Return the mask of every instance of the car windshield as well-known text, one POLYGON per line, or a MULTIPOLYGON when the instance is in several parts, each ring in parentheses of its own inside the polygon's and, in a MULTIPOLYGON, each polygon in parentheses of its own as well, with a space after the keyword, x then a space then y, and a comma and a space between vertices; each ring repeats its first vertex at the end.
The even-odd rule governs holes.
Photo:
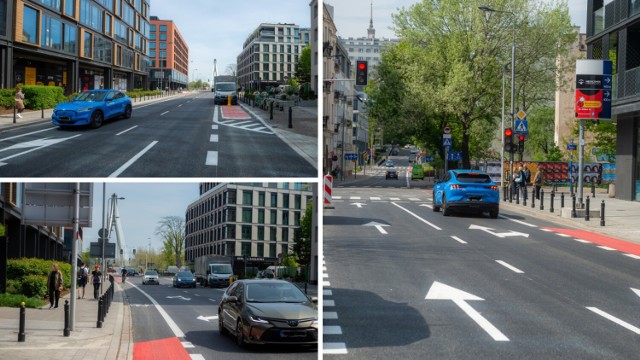
POLYGON ((247 302, 270 303, 278 303, 282 302, 287 303, 295 303, 308 302, 309 300, 296 286, 288 283, 279 283, 261 283, 247 284, 246 295, 247 302))
POLYGON ((74 98, 74 101, 101 101, 105 98, 106 92, 99 92, 85 91, 74 98))
POLYGON ((158 275, 156 271, 151 270, 147 270, 145 273, 145 275, 157 276, 158 275))
POLYGON ((178 277, 193 277, 192 273, 188 271, 182 271, 177 274, 178 277))
POLYGON ((213 274, 228 274, 232 273, 232 270, 230 265, 228 264, 213 264, 215 265, 211 265, 213 274))
POLYGON ((491 183, 491 179, 487 174, 477 173, 458 173, 457 172, 456 177, 459 182, 472 183, 491 183))
POLYGON ((215 89, 218 91, 234 91, 236 90, 235 85, 236 84, 230 83, 221 83, 215 85, 215 89))

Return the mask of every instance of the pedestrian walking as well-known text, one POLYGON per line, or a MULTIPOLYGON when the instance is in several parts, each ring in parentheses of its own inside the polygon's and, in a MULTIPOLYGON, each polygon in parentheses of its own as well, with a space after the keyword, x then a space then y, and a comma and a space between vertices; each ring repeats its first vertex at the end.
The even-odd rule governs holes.
POLYGON ((102 274, 100 270, 100 265, 96 264, 91 274, 92 276, 92 283, 94 287, 94 299, 98 300, 100 293, 100 288, 102 280, 102 274))
POLYGON ((18 87, 15 96, 15 106, 17 110, 17 116, 18 118, 22 118, 21 112, 22 113, 23 112, 25 108, 24 101, 24 94, 21 87, 18 87))
POLYGON ((516 188, 516 196, 518 196, 519 191, 524 197, 524 190, 521 189, 524 187, 524 172, 522 166, 519 166, 516 173, 514 174, 515 178, 516 188))
POLYGON ((544 175, 542 171, 542 167, 538 167, 538 168, 534 177, 535 195, 535 197, 538 201, 540 198, 540 189, 544 182, 544 175))
POLYGON ((526 201, 528 198, 528 186, 531 182, 531 173, 529 168, 526 163, 522 166, 524 167, 524 171, 523 192, 523 196, 526 201))
POLYGON ((82 296, 81 294, 80 296, 80 291, 78 291, 78 299, 83 298, 84 298, 85 294, 85 288, 88 281, 89 271, 87 267, 86 263, 82 263, 82 265, 79 269, 77 273, 77 281, 79 290, 81 289, 82 296))
POLYGON ((63 279, 61 271, 59 270, 59 266, 54 262, 51 267, 51 271, 48 277, 47 285, 50 304, 50 308, 58 308, 59 298, 61 293, 63 289, 63 279))

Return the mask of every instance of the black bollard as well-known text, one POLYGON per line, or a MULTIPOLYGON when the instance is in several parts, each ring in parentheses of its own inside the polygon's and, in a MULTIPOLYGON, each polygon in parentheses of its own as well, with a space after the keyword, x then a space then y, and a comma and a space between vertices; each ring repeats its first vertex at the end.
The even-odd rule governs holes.
POLYGON ((540 210, 544 210, 544 190, 542 189, 540 189, 540 210))
POLYGON ((575 194, 572 194, 572 209, 571 216, 572 218, 576 218, 577 217, 576 206, 576 198, 575 194))
POLYGON ((70 335, 70 329, 69 325, 70 321, 70 309, 69 300, 65 300, 64 311, 64 316, 65 326, 63 332, 63 333, 65 337, 69 337, 70 335))
POLYGON ((563 192, 561 192, 561 209, 565 208, 564 207, 565 201, 565 197, 563 192))
POLYGON ((595 183, 592 183, 591 191, 593 199, 594 197, 595 199, 595 183))
POLYGON ((535 191, 532 195, 531 206, 532 209, 535 209, 535 200, 536 196, 535 195, 535 191))
POLYGON ((25 342, 25 302, 21 302, 20 304, 19 321, 19 325, 18 342, 25 342))
POLYGON ((13 120, 14 125, 16 122, 16 106, 14 102, 13 120))
POLYGON ((270 104, 270 120, 273 120, 273 101, 271 101, 270 104))
POLYGON ((527 202, 527 196, 523 196, 523 206, 526 206, 527 205, 526 200, 527 202))
POLYGON ((573 182, 571 182, 570 185, 570 192, 572 196, 574 195, 573 182))
POLYGON ((99 299, 98 307, 98 311, 97 328, 102 328, 103 316, 102 311, 103 313, 103 300, 101 296, 99 299))
POLYGON ((44 101, 42 101, 41 104, 41 118, 44 119, 44 101))
POLYGON ((552 191, 550 195, 550 212, 553 213, 554 211, 554 205, 555 191, 552 191))
POLYGON ((519 187, 515 187, 516 191, 515 196, 516 204, 519 204, 519 197, 520 191, 519 187))
POLYGON ((514 188, 510 187, 509 190, 509 202, 512 203, 513 199, 513 194, 514 188))
POLYGON ((292 117, 292 107, 289 107, 289 113, 288 117, 289 121, 288 124, 288 128, 293 128, 292 117))
POLYGON ((506 202, 508 197, 508 188, 507 186, 503 186, 503 201, 506 202))
POLYGON ((589 209, 590 203, 590 198, 588 195, 586 199, 585 217, 585 221, 589 221, 590 219, 589 209))
POLYGON ((603 199, 601 203, 600 222, 600 226, 605 226, 605 202, 603 199))

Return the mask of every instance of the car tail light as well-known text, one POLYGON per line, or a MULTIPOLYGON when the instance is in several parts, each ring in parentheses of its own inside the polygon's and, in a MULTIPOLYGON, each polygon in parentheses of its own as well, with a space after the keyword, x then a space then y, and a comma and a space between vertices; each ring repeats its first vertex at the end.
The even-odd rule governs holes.
POLYGON ((492 185, 490 189, 494 191, 499 191, 499 187, 495 185, 492 185))
POLYGON ((450 189, 453 190, 460 190, 461 188, 462 187, 458 184, 452 184, 451 186, 450 184, 450 189))

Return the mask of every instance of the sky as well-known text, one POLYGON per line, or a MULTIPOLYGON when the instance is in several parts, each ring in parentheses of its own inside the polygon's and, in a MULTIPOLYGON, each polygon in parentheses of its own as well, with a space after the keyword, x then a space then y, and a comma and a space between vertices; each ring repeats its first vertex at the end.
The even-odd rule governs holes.
MULTIPOLYGON (((126 199, 117 201, 119 218, 126 244, 128 249, 146 249, 150 242, 152 248, 159 252, 162 247, 162 240, 154 234, 161 217, 176 216, 184 218, 187 206, 199 198, 199 183, 195 182, 181 183, 142 182, 132 183, 111 183, 106 184, 107 206, 105 210, 108 214, 110 203, 109 199, 114 193, 120 198, 126 199)), ((88 250, 90 242, 98 242, 98 232, 102 225, 103 193, 103 183, 94 183, 93 212, 92 219, 93 223, 91 228, 83 228, 83 250, 88 250)), ((116 243, 115 231, 111 237, 110 242, 116 243)))
POLYGON ((190 66, 188 77, 207 81, 211 78, 213 71, 213 59, 217 60, 217 75, 225 75, 228 65, 237 63, 237 57, 242 51, 244 42, 253 31, 262 23, 293 23, 303 27, 310 28, 311 14, 308 0, 280 0, 273 2, 269 2, 262 0, 244 0, 239 2, 215 0, 187 0, 183 1, 165 0, 150 0, 150 16, 156 16, 162 20, 172 20, 185 40, 189 48, 190 66))
MULTIPOLYGON (((342 37, 366 37, 370 19, 370 0, 352 0, 348 1, 340 0, 325 0, 325 3, 334 6, 334 21, 338 31, 338 35, 342 37)), ((399 8, 407 8, 412 4, 418 2, 418 0, 373 0, 373 25, 376 31, 376 38, 396 38, 395 33, 389 28, 393 26, 390 14, 396 13, 399 8)), ((586 32, 586 14, 587 0, 568 0, 569 11, 573 24, 581 26, 581 33, 586 32)))

